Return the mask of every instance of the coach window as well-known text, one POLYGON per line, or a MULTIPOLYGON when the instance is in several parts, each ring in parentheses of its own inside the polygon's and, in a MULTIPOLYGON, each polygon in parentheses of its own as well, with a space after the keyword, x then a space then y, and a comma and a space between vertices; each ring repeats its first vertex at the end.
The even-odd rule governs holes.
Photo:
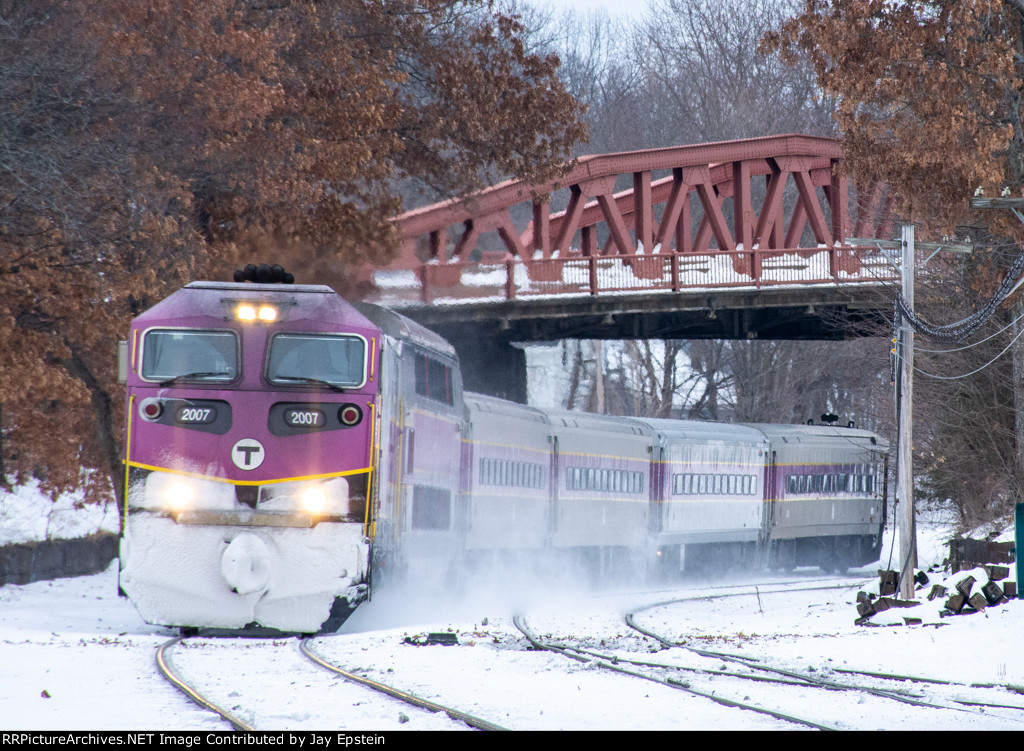
POLYGON ((417 394, 447 405, 454 405, 454 399, 452 391, 451 374, 450 368, 440 361, 418 352, 415 355, 415 386, 417 394))
POLYGON ((236 333, 229 331, 187 330, 180 329, 150 329, 143 336, 141 377, 145 380, 162 382, 176 379, 204 382, 210 381, 225 382, 234 380, 238 374, 238 339, 236 333))
MULTIPOLYGON (((574 468, 569 467, 566 471, 566 489, 592 492, 637 493, 643 493, 643 473, 624 470, 605 470, 574 468)), ((542 484, 543 478, 542 473, 538 470, 538 482, 542 484)), ((676 478, 682 477, 676 474, 676 478)))

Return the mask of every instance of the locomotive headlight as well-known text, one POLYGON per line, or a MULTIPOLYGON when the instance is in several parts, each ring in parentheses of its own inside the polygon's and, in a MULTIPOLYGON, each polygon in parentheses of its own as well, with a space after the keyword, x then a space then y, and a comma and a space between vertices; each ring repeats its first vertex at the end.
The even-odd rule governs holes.
POLYGON ((306 488, 301 497, 301 502, 303 509, 312 514, 319 514, 324 512, 328 504, 328 497, 326 491, 320 486, 306 488))
POLYGON ((256 320, 257 316, 257 311, 254 305, 240 305, 236 310, 236 314, 239 320, 248 321, 256 320))
POLYGON ((175 513, 187 510, 226 510, 234 507, 234 494, 233 487, 226 483, 200 479, 179 474, 152 470, 146 477, 144 482, 134 486, 129 491, 129 504, 135 508, 175 513))
POLYGON ((244 321, 254 321, 258 320, 266 323, 270 323, 276 321, 278 317, 278 309, 271 305, 262 305, 258 306, 253 304, 244 303, 235 308, 235 314, 238 319, 244 321))
POLYGON ((169 510, 177 512, 183 511, 191 507, 194 503, 196 494, 194 484, 185 480, 178 480, 167 485, 163 490, 164 504, 169 510))
POLYGON ((333 478, 326 481, 301 481, 261 486, 258 506, 260 510, 290 512, 302 512, 316 516, 345 516, 349 509, 349 487, 346 478, 333 478))

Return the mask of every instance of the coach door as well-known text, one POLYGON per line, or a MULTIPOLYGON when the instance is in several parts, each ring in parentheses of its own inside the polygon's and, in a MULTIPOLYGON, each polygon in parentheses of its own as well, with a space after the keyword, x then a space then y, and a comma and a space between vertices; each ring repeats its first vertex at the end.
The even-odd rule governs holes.
POLYGON ((759 544, 762 557, 762 566, 767 565, 773 526, 776 524, 776 514, 778 510, 778 505, 785 490, 777 463, 777 459, 775 450, 771 450, 765 454, 769 458, 765 463, 762 494, 764 501, 763 521, 759 544))
POLYGON ((665 507, 664 499, 666 494, 664 478, 666 473, 665 466, 665 448, 660 445, 655 445, 649 448, 651 456, 649 483, 650 494, 649 498, 650 510, 648 522, 649 532, 654 539, 662 532, 664 526, 663 515, 665 507))
POLYGON ((550 435, 548 439, 552 446, 549 475, 549 502, 547 516, 547 528, 544 541, 544 548, 550 550, 553 546, 553 541, 558 529, 557 512, 558 508, 560 467, 561 461, 559 454, 559 440, 557 435, 550 435))

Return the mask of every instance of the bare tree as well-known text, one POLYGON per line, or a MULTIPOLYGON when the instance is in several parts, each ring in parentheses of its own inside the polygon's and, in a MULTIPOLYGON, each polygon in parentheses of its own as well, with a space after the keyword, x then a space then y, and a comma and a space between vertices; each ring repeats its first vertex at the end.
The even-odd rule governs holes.
POLYGON ((664 145, 735 139, 788 132, 831 135, 833 102, 821 96, 810 65, 785 66, 777 57, 760 53, 758 43, 765 34, 780 27, 791 14, 793 3, 770 0, 653 0, 645 25, 633 36, 634 55, 643 69, 648 98, 658 119, 664 145))
POLYGON ((844 424, 850 421, 876 429, 882 428, 891 418, 891 393, 889 389, 886 340, 877 337, 841 342, 748 341, 730 343, 729 368, 733 375, 735 420, 746 422, 802 422, 809 419, 818 420, 821 413, 835 413, 844 424))
POLYGON ((619 368, 624 376, 623 380, 633 396, 633 415, 662 418, 672 417, 674 405, 683 400, 681 378, 683 374, 680 361, 685 359, 684 342, 680 340, 631 340, 623 342, 619 356, 619 368))

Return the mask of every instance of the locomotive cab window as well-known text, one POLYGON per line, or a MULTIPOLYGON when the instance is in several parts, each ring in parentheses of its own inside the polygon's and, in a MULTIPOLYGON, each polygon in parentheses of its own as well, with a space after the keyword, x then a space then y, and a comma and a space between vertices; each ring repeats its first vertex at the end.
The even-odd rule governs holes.
POLYGON ((362 337, 354 335, 319 335, 280 334, 272 338, 267 366, 267 380, 277 385, 310 385, 321 384, 337 387, 359 388, 365 383, 366 343, 362 337))
POLYGON ((236 334, 230 331, 220 331, 173 329, 150 329, 143 336, 141 376, 144 380, 164 382, 177 379, 201 382, 231 382, 238 376, 238 342, 236 334))

